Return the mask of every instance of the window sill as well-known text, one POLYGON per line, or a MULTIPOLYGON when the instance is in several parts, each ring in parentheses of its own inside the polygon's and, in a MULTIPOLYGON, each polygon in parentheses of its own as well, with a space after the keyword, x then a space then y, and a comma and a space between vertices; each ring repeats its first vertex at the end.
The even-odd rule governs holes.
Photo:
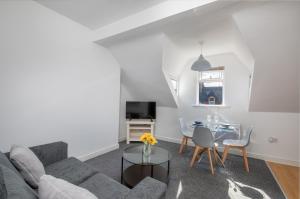
POLYGON ((216 105, 202 104, 194 104, 191 106, 196 107, 205 107, 220 108, 230 108, 230 106, 226 105, 216 105))

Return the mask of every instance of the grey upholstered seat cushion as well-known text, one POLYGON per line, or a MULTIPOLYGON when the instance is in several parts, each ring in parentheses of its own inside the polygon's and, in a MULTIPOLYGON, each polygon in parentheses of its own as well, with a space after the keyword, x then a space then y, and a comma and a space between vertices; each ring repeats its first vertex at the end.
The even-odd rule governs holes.
POLYGON ((81 184, 79 186, 88 190, 91 192, 100 199, 124 199, 129 192, 131 190, 129 189, 118 182, 100 173, 97 174, 91 177, 81 184))
MULTIPOLYGON (((8 168, 4 166, 0 166, 1 174, 3 178, 3 181, 5 185, 5 192, 3 192, 3 196, 1 196, 1 198, 2 199, 2 197, 7 197, 7 199, 37 199, 37 196, 33 190, 27 184, 22 177, 16 174, 15 172, 8 168)), ((2 195, 2 190, 1 193, 2 195)))
POLYGON ((51 175, 55 177, 60 178, 69 182, 73 184, 77 185, 81 183, 93 175, 97 173, 97 170, 87 164, 82 162, 79 160, 75 158, 71 157, 72 158, 65 159, 63 160, 50 165, 45 168, 46 172, 46 174, 51 175))

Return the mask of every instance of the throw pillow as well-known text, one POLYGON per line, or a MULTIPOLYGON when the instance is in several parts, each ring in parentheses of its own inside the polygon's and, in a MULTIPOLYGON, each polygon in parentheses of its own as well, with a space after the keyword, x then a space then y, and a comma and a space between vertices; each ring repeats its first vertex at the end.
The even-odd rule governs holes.
POLYGON ((1 196, 0 198, 9 199, 21 199, 19 198, 26 199, 37 199, 37 195, 35 193, 24 180, 23 178, 10 169, 2 165, 0 165, 0 172, 2 176, 2 181, 1 187, 4 188, 2 193, 2 190, 1 192, 1 196))
POLYGON ((40 178, 39 191, 39 198, 42 199, 93 199, 97 199, 97 197, 93 194, 87 190, 78 186, 72 184, 64 180, 56 178, 52 176, 48 175, 44 175, 40 178))
POLYGON ((39 159, 37 157, 29 148, 15 145, 11 147, 10 154, 10 160, 11 158, 13 164, 19 169, 21 174, 28 183, 34 188, 38 188, 39 180, 41 176, 45 174, 45 170, 43 165, 39 159))

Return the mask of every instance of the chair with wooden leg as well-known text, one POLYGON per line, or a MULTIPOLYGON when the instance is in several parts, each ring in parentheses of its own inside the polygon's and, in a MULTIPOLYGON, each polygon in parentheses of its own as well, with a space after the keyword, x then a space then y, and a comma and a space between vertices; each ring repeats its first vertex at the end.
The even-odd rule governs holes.
POLYGON ((250 138, 253 130, 253 127, 249 127, 245 133, 243 135, 242 139, 238 140, 234 140, 228 139, 223 140, 224 150, 222 159, 223 165, 225 161, 229 152, 230 148, 235 148, 240 150, 242 154, 244 161, 244 166, 247 172, 249 172, 249 168, 246 149, 250 142, 250 138))
POLYGON ((182 154, 183 151, 185 146, 187 145, 189 139, 192 139, 193 133, 193 132, 189 130, 186 124, 183 119, 184 118, 179 118, 180 126, 180 130, 183 136, 181 144, 179 151, 179 154, 182 154))
POLYGON ((214 153, 215 147, 214 137, 212 133, 209 128, 203 127, 195 127, 192 139, 195 145, 195 149, 190 165, 192 168, 200 155, 204 152, 207 152, 211 170, 211 172, 214 176, 214 169, 212 160, 212 156, 211 151, 213 151, 214 153))

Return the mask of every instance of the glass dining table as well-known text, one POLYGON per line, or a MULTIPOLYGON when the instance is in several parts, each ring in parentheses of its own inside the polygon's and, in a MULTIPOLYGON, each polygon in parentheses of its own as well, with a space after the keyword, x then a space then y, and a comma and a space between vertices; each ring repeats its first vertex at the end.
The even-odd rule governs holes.
POLYGON ((218 146, 222 146, 222 144, 223 140, 228 139, 240 139, 241 125, 236 123, 215 122, 202 122, 197 124, 195 123, 192 124, 191 127, 194 128, 197 126, 202 126, 206 127, 210 129, 215 139, 215 142, 218 143, 218 146))

